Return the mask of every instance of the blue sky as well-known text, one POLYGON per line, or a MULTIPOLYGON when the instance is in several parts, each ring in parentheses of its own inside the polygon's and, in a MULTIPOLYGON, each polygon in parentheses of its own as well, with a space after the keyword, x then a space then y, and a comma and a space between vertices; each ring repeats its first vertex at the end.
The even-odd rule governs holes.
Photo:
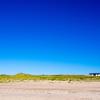
POLYGON ((100 4, 99 0, 0 0, 0 73, 13 74, 20 72, 22 72, 34 74, 86 74, 90 72, 99 72, 100 70, 100 12, 100 4))

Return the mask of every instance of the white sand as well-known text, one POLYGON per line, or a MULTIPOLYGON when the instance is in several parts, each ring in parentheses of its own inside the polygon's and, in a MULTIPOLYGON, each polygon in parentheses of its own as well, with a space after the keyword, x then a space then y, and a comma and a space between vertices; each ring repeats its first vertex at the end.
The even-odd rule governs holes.
POLYGON ((69 83, 65 81, 64 82, 60 81, 62 82, 56 81, 55 82, 49 81, 39 81, 35 82, 31 81, 25 81, 27 82, 9 83, 1 83, 0 86, 0 100, 100 100, 100 82, 75 82, 69 83))

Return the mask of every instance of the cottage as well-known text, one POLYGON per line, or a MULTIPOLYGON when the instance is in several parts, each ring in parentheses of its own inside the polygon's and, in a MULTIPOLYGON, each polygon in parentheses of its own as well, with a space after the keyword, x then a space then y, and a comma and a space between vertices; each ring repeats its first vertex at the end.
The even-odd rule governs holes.
POLYGON ((89 75, 94 76, 100 76, 100 73, 89 73, 89 75))

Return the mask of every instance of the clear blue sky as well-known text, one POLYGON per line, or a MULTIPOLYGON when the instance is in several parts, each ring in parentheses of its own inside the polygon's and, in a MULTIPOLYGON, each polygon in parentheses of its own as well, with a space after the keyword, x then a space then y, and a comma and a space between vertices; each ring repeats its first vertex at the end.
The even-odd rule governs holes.
POLYGON ((10 74, 14 74, 20 72, 30 73, 35 74, 86 74, 90 72, 100 72, 100 1, 98 0, 0 0, 0 73, 10 74))

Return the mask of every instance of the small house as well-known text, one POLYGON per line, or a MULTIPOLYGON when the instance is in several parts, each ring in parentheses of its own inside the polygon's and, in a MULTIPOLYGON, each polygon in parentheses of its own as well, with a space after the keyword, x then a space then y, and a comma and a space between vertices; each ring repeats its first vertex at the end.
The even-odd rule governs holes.
POLYGON ((89 73, 89 75, 94 76, 100 76, 100 73, 89 73))

